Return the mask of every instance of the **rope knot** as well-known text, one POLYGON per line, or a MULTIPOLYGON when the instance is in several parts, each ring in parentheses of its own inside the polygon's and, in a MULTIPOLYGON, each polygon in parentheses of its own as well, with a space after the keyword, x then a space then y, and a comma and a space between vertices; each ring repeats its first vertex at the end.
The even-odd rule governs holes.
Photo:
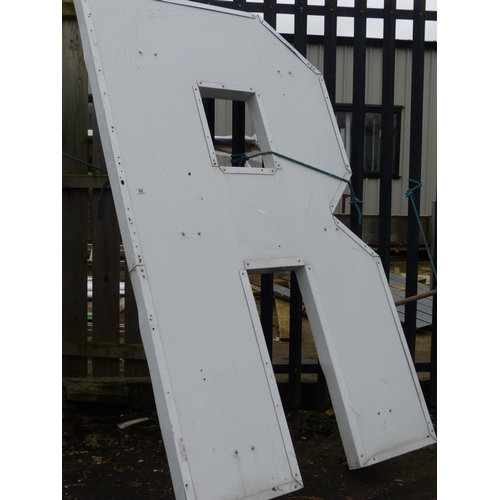
POLYGON ((236 163, 240 166, 244 165, 250 158, 249 156, 244 153, 239 153, 237 154, 232 154, 231 157, 231 162, 232 164, 236 163))
POLYGON ((422 182, 420 181, 416 181, 412 179, 408 179, 408 182, 416 184, 416 186, 407 190, 404 195, 404 198, 414 197, 414 192, 422 186, 422 182))

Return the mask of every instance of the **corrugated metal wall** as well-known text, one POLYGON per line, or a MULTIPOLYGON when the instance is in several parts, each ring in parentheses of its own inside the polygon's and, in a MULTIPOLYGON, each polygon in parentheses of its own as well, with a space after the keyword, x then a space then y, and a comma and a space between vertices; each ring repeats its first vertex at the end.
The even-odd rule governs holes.
MULTIPOLYGON (((436 74, 437 58, 437 50, 432 48, 425 51, 424 90, 422 172, 421 215, 432 215, 432 202, 436 201, 437 177, 437 108, 436 104, 437 82, 436 74)), ((395 67, 395 106, 403 106, 402 118, 400 161, 400 179, 393 180, 392 214, 397 215, 407 215, 408 201, 403 197, 408 187, 408 170, 410 134, 411 72, 411 48, 396 48, 395 67)), ((337 51, 336 103, 352 104, 353 70, 353 46, 339 45, 337 51)), ((381 105, 382 99, 382 46, 368 46, 366 57, 366 105, 381 105)), ((379 203, 378 196, 379 188, 377 179, 364 179, 363 210, 365 214, 377 215, 379 203)), ((307 58, 318 70, 323 71, 323 44, 308 44, 307 58)))
MULTIPOLYGON (((423 139, 422 164, 421 216, 432 215, 432 202, 436 201, 437 177, 437 108, 436 104, 437 82, 437 50, 429 47, 425 54, 424 82, 423 139)), ((410 139, 411 68, 411 47, 397 47, 395 59, 395 106, 402 106, 401 142, 399 171, 401 178, 393 180, 392 215, 407 215, 408 201, 403 197, 408 187, 408 170, 410 139)), ((353 45, 338 45, 337 58, 336 103, 352 104, 353 72, 353 45)), ((366 57, 366 105, 382 105, 382 46, 368 46, 366 57)), ((379 199, 379 180, 366 178, 364 182, 363 203, 364 214, 378 215, 379 199)), ((215 126, 216 135, 231 135, 231 108, 224 102, 217 102, 215 126)), ((307 59, 323 73, 324 48, 321 43, 309 43, 307 47, 307 59)), ((247 113, 246 135, 252 136, 254 133, 247 113)), ((340 203, 336 210, 337 214, 341 212, 340 203)), ((348 214, 349 203, 345 207, 348 214)))

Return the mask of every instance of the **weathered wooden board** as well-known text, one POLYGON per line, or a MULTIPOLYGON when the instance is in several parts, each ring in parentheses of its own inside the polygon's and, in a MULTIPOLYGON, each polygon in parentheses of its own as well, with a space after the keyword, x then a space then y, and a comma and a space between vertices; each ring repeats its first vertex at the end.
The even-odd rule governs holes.
MULTIPOLYGON (((62 189, 62 272, 64 276, 62 292, 62 334, 64 340, 86 340, 87 336, 87 209, 88 194, 84 189, 62 189)), ((87 134, 88 124, 87 102, 88 98, 88 81, 77 23, 75 19, 62 18, 62 76, 63 80, 62 113, 62 144, 63 152, 79 159, 87 160, 88 148, 87 134)), ((62 356, 62 372, 64 376, 87 376, 87 358, 80 356, 62 356)), ((63 157, 62 168, 64 173, 79 174, 86 173, 87 168, 71 160, 63 157)))
MULTIPOLYGON (((96 342, 109 342, 120 343, 119 320, 120 259, 120 247, 121 239, 111 190, 94 189, 92 193, 93 222, 92 226, 93 256, 93 275, 92 340, 96 342)), ((114 376, 119 376, 119 358, 113 359, 93 358, 92 363, 92 375, 97 377, 114 376)), ((105 170, 105 162, 97 124, 93 124, 93 163, 105 170)))

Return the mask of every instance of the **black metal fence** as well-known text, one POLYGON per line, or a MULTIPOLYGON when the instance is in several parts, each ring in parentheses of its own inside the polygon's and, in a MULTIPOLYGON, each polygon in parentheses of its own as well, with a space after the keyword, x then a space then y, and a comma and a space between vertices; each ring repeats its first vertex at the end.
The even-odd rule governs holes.
MULTIPOLYGON (((335 103, 336 87, 337 25, 340 17, 354 18, 353 56, 352 125, 350 166, 352 170, 351 182, 358 199, 363 191, 364 171, 363 167, 365 136, 365 116, 366 56, 367 43, 366 30, 368 18, 383 19, 383 72, 381 116, 378 251, 388 278, 390 270, 391 232, 391 208, 393 173, 393 138, 396 31, 397 19, 411 20, 413 28, 412 41, 409 178, 416 184, 421 181, 422 161, 424 78, 425 21, 437 20, 436 11, 426 11, 426 0, 415 0, 413 10, 397 10, 395 0, 385 0, 383 8, 367 8, 367 0, 355 0, 352 7, 339 7, 336 0, 325 0, 324 5, 308 5, 307 0, 297 0, 292 4, 279 3, 275 0, 266 0, 262 3, 243 0, 217 1, 196 0, 202 3, 262 14, 266 22, 276 29, 278 14, 294 14, 294 34, 285 35, 299 53, 306 57, 308 38, 307 26, 308 16, 320 16, 324 21, 324 35, 322 41, 324 45, 324 78, 332 103, 335 103)), ((419 232, 419 217, 420 197, 417 189, 414 198, 415 210, 408 210, 406 257, 406 297, 412 297, 418 294, 419 232)), ((300 363, 300 326, 291 321, 290 342, 289 384, 297 387, 291 392, 298 395, 301 368, 300 363)), ((437 297, 433 299, 431 355, 429 361, 416 363, 417 372, 430 372, 431 386, 435 388, 436 376, 436 313, 437 297)), ((415 357, 417 314, 417 301, 412 301, 405 304, 404 330, 411 354, 415 357)), ((233 154, 241 153, 244 142, 245 108, 235 106, 233 110, 233 154)), ((270 338, 272 329, 267 301, 272 301, 272 276, 263 276, 262 280, 264 333, 270 338)), ((301 308, 300 293, 292 278, 291 296, 292 316, 299 322, 299 314, 293 312, 293 307, 301 308)), ((352 210, 349 227, 354 233, 361 237, 362 223, 356 212, 352 210)), ((433 289, 437 285, 434 278, 433 289)))
MULTIPOLYGON (((367 47, 366 27, 368 18, 383 19, 383 71, 381 116, 378 251, 388 277, 391 257, 391 215, 394 96, 396 25, 398 19, 411 20, 413 25, 411 83, 410 178, 417 183, 421 180, 422 160, 425 21, 436 20, 436 12, 425 10, 425 0, 415 0, 413 10, 396 10, 396 0, 384 0, 384 8, 367 8, 367 0, 355 0, 352 7, 339 7, 336 0, 325 0, 325 5, 308 5, 306 0, 297 0, 292 4, 283 4, 273 0, 250 2, 243 0, 221 1, 199 1, 202 3, 262 14, 266 22, 276 29, 278 14, 294 14, 294 33, 285 36, 298 52, 305 56, 309 37, 307 31, 308 16, 320 16, 324 21, 323 37, 314 36, 314 41, 324 43, 323 75, 333 104, 335 100, 337 43, 337 26, 339 17, 354 18, 353 58, 351 181, 358 199, 363 192, 364 173, 363 169, 365 122, 366 51, 367 47)), ((109 292, 109 276, 112 271, 114 283, 120 280, 119 239, 113 213, 113 231, 100 231, 101 218, 94 213, 94 241, 102 251, 94 256, 93 270, 94 302, 101 295, 108 303, 94 303, 94 336, 89 340, 85 285, 89 271, 85 263, 87 256, 87 191, 93 187, 96 194, 97 178, 91 182, 81 166, 66 161, 63 167, 63 215, 68 222, 63 228, 63 352, 63 375, 88 377, 88 359, 95 362, 94 375, 120 377, 119 359, 125 359, 125 376, 143 376, 148 374, 141 346, 134 298, 125 275, 127 304, 125 319, 125 337, 120 330, 118 305, 119 295, 109 292), (108 312, 111 308, 116 313, 111 325, 108 312), (107 318, 103 325, 99 324, 99 315, 107 318), (109 242, 106 234, 113 235, 113 243, 109 242), (100 270, 99 259, 106 263, 100 270)), ((303 315, 301 295, 295 276, 291 272, 289 289, 290 325, 287 362, 273 364, 276 374, 289 374, 283 394, 284 404, 289 407, 304 407, 303 374, 317 373, 317 379, 307 405, 324 406, 329 401, 326 384, 318 362, 304 363, 302 353, 302 331, 303 315)), ((408 210, 406 257, 406 279, 405 294, 408 299, 418 294, 419 238, 419 213, 420 197, 417 189, 414 200, 416 211, 408 210)), ((261 320, 268 347, 272 358, 273 340, 276 336, 274 291, 275 281, 271 273, 259 277, 261 320)), ((418 372, 429 372, 430 380, 424 391, 435 404, 436 382, 437 297, 433 296, 430 359, 414 363, 418 372)), ((405 303, 404 330, 410 351, 414 359, 417 327, 417 301, 405 303)), ((233 153, 244 151, 245 107, 235 105, 233 109, 233 153)), ((63 143, 63 147, 69 153, 92 160, 91 148, 73 143, 63 143)), ((350 218, 350 229, 361 237, 362 224, 354 210, 350 218)), ((85 94, 79 89, 80 96, 71 95, 67 105, 82 109, 85 94)), ((208 100, 204 102, 208 120, 213 131, 214 103, 208 100)), ((65 12, 62 23, 77 23, 72 12, 65 12)), ((78 37, 72 26, 66 25, 72 45, 78 37)), ((94 160, 98 160, 98 135, 94 129, 94 160)), ((85 117, 79 112, 82 133, 86 131, 85 117)), ((63 106, 63 114, 74 118, 74 114, 63 106)), ((434 263, 436 260, 436 236, 434 227, 434 263)), ((73 76, 81 82, 82 69, 73 76)), ((67 70, 70 84, 74 70, 67 70)), ((102 155, 99 155, 100 165, 104 166, 102 155)), ((106 189, 106 196, 111 200, 110 191, 106 189)), ((435 278, 431 288, 437 288, 435 278)))

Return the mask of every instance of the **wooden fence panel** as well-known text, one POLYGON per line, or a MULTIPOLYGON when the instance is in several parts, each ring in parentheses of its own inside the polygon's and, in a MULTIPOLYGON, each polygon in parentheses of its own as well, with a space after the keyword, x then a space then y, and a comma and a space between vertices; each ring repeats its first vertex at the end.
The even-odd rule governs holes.
MULTIPOLYGON (((120 340, 119 315, 120 269, 120 248, 121 238, 112 194, 108 183, 100 189, 93 189, 92 194, 92 226, 93 260, 92 264, 93 276, 93 286, 92 309, 93 314, 92 329, 92 342, 110 342, 118 344, 120 340)), ((92 375, 100 377, 119 376, 119 359, 92 357, 92 375)), ((105 162, 96 120, 93 122, 93 163, 97 166, 105 169, 105 162)))
MULTIPOLYGON (((78 189, 64 189, 62 195, 62 328, 63 340, 74 341, 86 341, 87 337, 87 210, 88 194, 86 190, 78 189)), ((87 109, 88 91, 87 74, 76 19, 62 17, 62 144, 64 153, 86 161, 88 154, 88 113, 87 109)), ((87 376, 87 358, 83 356, 62 356, 62 376, 87 376)), ((63 174, 85 174, 87 170, 85 166, 67 158, 63 158, 63 174)))
MULTIPOLYGON (((149 372, 142 346, 136 303, 126 266, 120 260, 120 237, 111 191, 108 186, 101 191, 105 176, 88 176, 88 167, 65 157, 63 163, 64 184, 62 198, 63 220, 63 284, 63 377, 86 377, 88 373, 88 358, 92 357, 92 375, 100 377, 149 377, 149 372), (87 261, 87 243, 93 243, 93 317, 92 330, 87 329, 87 276, 90 270, 87 261), (125 310, 120 316, 119 281, 125 281, 125 310), (120 333, 120 320, 125 326, 120 333)), ((297 0, 293 5, 266 0, 262 3, 209 0, 198 0, 205 3, 261 13, 274 28, 279 14, 294 14, 295 34, 284 36, 304 55, 307 48, 307 15, 323 15, 325 29, 323 38, 325 83, 335 106, 338 37, 336 33, 338 16, 354 18, 355 36, 350 42, 354 44, 355 60, 353 64, 353 118, 359 125, 353 143, 363 144, 366 79, 366 18, 382 18, 386 24, 384 46, 383 109, 385 128, 392 117, 391 107, 394 96, 393 70, 395 19, 413 20, 412 110, 411 178, 418 181, 420 176, 423 51, 425 20, 436 20, 436 13, 425 12, 425 1, 416 0, 413 11, 395 9, 395 0, 385 0, 384 9, 368 8, 366 0, 356 0, 352 7, 337 6, 336 0, 326 0, 324 6, 308 5, 305 0, 297 0)), ((89 161, 88 132, 88 82, 72 0, 63 0, 62 41, 62 67, 63 85, 62 142, 63 152, 84 161, 89 161)), ((274 365, 275 372, 289 374, 289 404, 299 408, 302 374, 318 373, 317 400, 320 408, 328 402, 328 392, 320 366, 301 362, 299 308, 297 304, 291 326, 289 362, 288 366, 274 365)), ((408 247, 407 296, 413 294, 417 278, 419 247, 414 215, 410 214, 407 238, 408 247)), ((389 203, 379 210, 379 249, 387 273, 390 256, 391 211, 389 203)), ((268 347, 272 353, 272 278, 262 276, 262 321, 268 347)), ((428 371, 430 365, 432 391, 435 399, 436 361, 435 341, 437 337, 436 314, 436 298, 434 300, 431 362, 416 364, 418 371, 428 371)), ((352 181, 358 198, 363 194, 362 147, 358 147, 351 161, 354 172, 352 181)), ((408 304, 406 310, 405 332, 412 354, 415 348, 416 304, 408 304)), ((94 123, 92 162, 97 166, 105 167, 97 127, 94 123)), ((382 201, 388 199, 392 186, 392 179, 387 168, 380 193, 382 201)), ((358 234, 368 223, 368 216, 360 224, 354 214, 347 223, 358 234)), ((386 163, 391 151, 390 135, 382 133, 386 163)), ((212 101, 209 115, 215 114, 212 101)), ((243 128, 238 134, 243 138, 243 128)))
MULTIPOLYGON (((130 278, 127 271, 125 274, 125 342, 133 344, 142 344, 138 316, 138 311, 134 294, 130 278)), ((132 359, 125 359, 125 377, 149 377, 149 372, 148 366, 146 360, 132 359)))

